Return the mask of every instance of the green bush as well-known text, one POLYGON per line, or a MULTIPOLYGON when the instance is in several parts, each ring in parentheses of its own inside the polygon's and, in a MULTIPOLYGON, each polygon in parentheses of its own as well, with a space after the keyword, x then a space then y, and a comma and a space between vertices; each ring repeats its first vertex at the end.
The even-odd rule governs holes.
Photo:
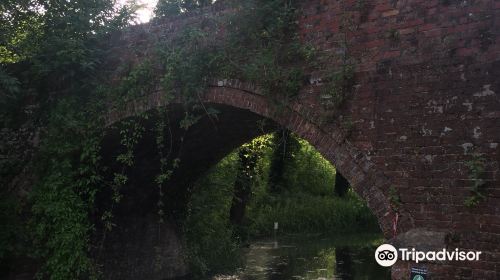
POLYGON ((335 167, 329 162, 312 146, 306 141, 300 138, 300 151, 289 165, 289 168, 285 172, 285 177, 287 181, 288 189, 292 192, 306 192, 315 195, 332 195, 335 182, 335 167))
POLYGON ((350 192, 347 198, 340 198, 333 196, 320 196, 303 192, 285 194, 279 197, 269 197, 259 203, 252 205, 248 212, 249 219, 251 220, 250 231, 253 236, 270 236, 273 232, 273 226, 274 222, 279 222, 279 232, 290 233, 319 232, 327 233, 358 232, 356 231, 378 232, 378 226, 375 218, 367 207, 354 193, 350 192))
POLYGON ((233 237, 233 230, 229 220, 229 210, 231 206, 233 185, 236 176, 237 168, 237 155, 234 152, 211 169, 209 173, 195 184, 194 191, 190 202, 188 215, 184 225, 184 229, 187 252, 187 259, 194 276, 200 277, 204 275, 231 271, 238 265, 239 251, 239 244, 233 237))

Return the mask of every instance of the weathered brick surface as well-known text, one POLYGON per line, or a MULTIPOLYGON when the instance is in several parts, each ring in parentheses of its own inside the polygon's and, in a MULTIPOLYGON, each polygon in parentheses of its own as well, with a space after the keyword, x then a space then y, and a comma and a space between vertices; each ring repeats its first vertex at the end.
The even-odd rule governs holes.
MULTIPOLYGON (((387 238, 393 237, 393 224, 395 213, 391 210, 388 195, 389 186, 395 187, 403 201, 397 231, 401 233, 413 228, 425 228, 432 231, 443 231, 454 238, 442 245, 483 251, 484 258, 479 262, 455 262, 443 264, 426 264, 434 279, 498 279, 500 275, 500 202, 499 168, 500 116, 500 3, 494 0, 470 1, 445 1, 431 0, 382 1, 364 0, 359 1, 305 0, 301 4, 300 31, 302 40, 336 56, 345 52, 355 65, 355 77, 356 85, 351 97, 337 114, 337 122, 323 122, 324 116, 328 114, 319 103, 318 94, 322 85, 314 84, 305 86, 297 101, 284 113, 277 115, 265 98, 251 85, 240 83, 216 83, 209 89, 204 98, 206 103, 218 103, 246 109, 281 123, 309 141, 348 178, 376 215, 387 238), (469 169, 466 164, 478 152, 486 161, 486 199, 474 208, 464 207, 464 201, 470 194, 469 169), (349 117, 354 124, 354 130, 349 136, 339 120, 349 117)), ((150 26, 143 26, 122 36, 121 41, 148 46, 147 32, 167 35, 200 18, 224 12, 222 4, 207 14, 197 14, 150 26), (140 43, 138 33, 146 38, 140 43)), ((111 112, 107 119, 110 123, 163 104, 161 92, 156 92, 120 111, 111 112)), ((404 279, 408 277, 411 264, 399 262, 393 269, 393 279, 404 279)), ((332 58, 322 63, 335 65, 338 59, 332 58)), ((325 73, 313 72, 310 77, 321 77, 325 73)), ((131 56, 123 59, 140 59, 141 56, 131 56)))

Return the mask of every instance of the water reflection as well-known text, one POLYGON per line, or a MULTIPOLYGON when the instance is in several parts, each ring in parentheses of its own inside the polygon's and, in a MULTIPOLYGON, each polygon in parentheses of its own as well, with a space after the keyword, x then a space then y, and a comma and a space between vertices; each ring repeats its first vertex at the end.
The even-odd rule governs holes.
POLYGON ((353 280, 352 273, 351 275, 352 268, 352 264, 350 248, 348 247, 341 247, 336 250, 336 260, 337 276, 342 279, 347 280, 353 280))
POLYGON ((381 241, 378 236, 368 235, 351 235, 349 236, 324 237, 316 236, 292 236, 281 238, 277 240, 263 240, 254 242, 247 248, 242 250, 246 264, 234 276, 220 276, 213 279, 219 280, 228 279, 251 280, 288 280, 292 279, 317 280, 335 279, 350 280, 387 280, 391 278, 389 269, 379 266, 372 257, 376 247, 381 241))

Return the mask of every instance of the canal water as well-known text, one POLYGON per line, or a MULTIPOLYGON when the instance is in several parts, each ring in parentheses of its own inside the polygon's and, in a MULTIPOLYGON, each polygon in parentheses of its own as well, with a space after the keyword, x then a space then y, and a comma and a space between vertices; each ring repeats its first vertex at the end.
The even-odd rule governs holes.
POLYGON ((378 235, 354 234, 346 234, 339 236, 304 235, 289 236, 260 240, 253 242, 241 252, 244 258, 244 264, 234 275, 226 276, 216 276, 213 280, 227 280, 231 279, 244 280, 296 280, 300 279, 309 280, 341 279, 346 280, 390 280, 390 270, 377 264, 374 259, 375 248, 384 241, 378 235))

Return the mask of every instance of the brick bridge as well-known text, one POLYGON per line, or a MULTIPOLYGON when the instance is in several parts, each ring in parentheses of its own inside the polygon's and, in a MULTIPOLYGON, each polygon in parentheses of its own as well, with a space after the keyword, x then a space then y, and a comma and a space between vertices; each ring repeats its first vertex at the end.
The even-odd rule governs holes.
MULTIPOLYGON (((480 262, 455 262, 423 263, 417 267, 427 267, 433 279, 498 279, 500 274, 500 206, 499 163, 500 121, 500 45, 497 41, 500 33, 500 2, 492 0, 472 1, 437 0, 373 1, 302 0, 299 26, 301 39, 322 50, 334 53, 345 51, 336 36, 342 33, 349 42, 349 53, 355 62, 355 85, 352 95, 337 115, 337 121, 324 122, 326 111, 320 103, 321 75, 312 71, 309 83, 304 86, 298 98, 279 114, 275 113, 272 105, 253 85, 234 80, 215 79, 201 99, 206 105, 218 108, 221 113, 217 120, 204 119, 191 129, 177 177, 195 178, 204 171, 196 162, 215 162, 235 147, 263 133, 257 126, 257 120, 266 119, 286 127, 311 143, 346 177, 377 217, 383 234, 395 244, 425 250, 449 247, 483 251, 480 262), (466 207, 463 202, 471 196, 471 188, 474 183, 468 164, 479 157, 484 160, 485 171, 479 178, 485 180, 484 199, 475 207, 466 207), (391 207, 390 188, 394 188, 401 201, 397 214, 391 207), (346 14, 357 28, 344 32, 340 26, 346 14), (353 128, 348 131, 341 121, 352 120, 353 128)), ((157 35, 168 36, 207 17, 227 12, 220 2, 206 11, 180 16, 171 20, 137 26, 121 35, 115 49, 122 61, 134 63, 144 58, 157 35)), ((171 106, 175 120, 176 101, 167 103, 161 91, 155 91, 127 105, 124 109, 110 111, 107 120, 109 125, 162 106, 171 106)), ((392 268, 392 279, 406 279, 413 264, 400 261, 392 268)))

